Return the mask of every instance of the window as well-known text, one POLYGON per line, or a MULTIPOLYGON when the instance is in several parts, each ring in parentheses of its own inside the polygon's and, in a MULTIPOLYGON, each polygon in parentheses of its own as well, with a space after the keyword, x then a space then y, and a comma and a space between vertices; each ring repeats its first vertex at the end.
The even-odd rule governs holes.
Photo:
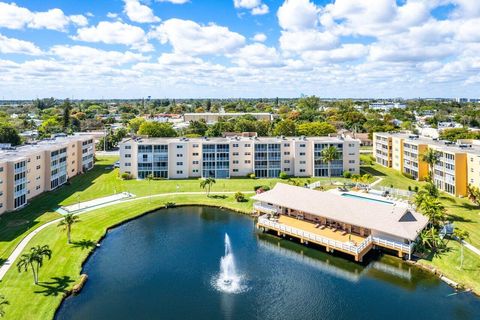
POLYGON ((299 155, 301 156, 305 156, 305 152, 300 152, 299 155))
POLYGON ((251 154, 251 152, 245 152, 245 156, 250 156, 251 154))
POLYGON ((290 152, 286 151, 288 152, 284 152, 284 155, 290 155, 290 152))
POLYGON ((3 196, 3 192, 1 190, 0 192, 0 196, 3 196))
POLYGON ((197 144, 193 144, 193 148, 198 148, 200 146, 197 144))
POLYGON ((183 157, 183 154, 177 154, 177 157, 183 157))
POLYGON ((177 145, 176 148, 179 149, 183 149, 183 145, 177 145))
POLYGON ((352 172, 354 171, 354 168, 349 168, 349 171, 352 172))
POLYGON ((131 158, 131 154, 125 154, 125 158, 131 158))
POLYGON ((306 164, 306 161, 301 161, 298 163, 302 164, 306 164))
POLYGON ((176 162, 176 165, 179 166, 183 166, 183 162, 176 162))
POLYGON ((41 157, 42 156, 38 155, 36 157, 37 160, 41 159, 41 157))
POLYGON ((0 167, 0 172, 3 172, 4 170, 4 168, 2 167, 0 167))
POLYGON ((289 162, 290 164, 290 160, 284 160, 284 163, 288 164, 289 162))
POLYGON ((300 144, 301 149, 302 148, 305 148, 306 145, 304 144, 300 144))
POLYGON ((251 147, 251 145, 249 144, 245 144, 245 147, 251 147))
POLYGON ((36 168, 38 170, 42 167, 39 165, 37 165, 36 168))
POLYGON ((251 162, 251 160, 245 160, 245 164, 250 164, 251 162))
POLYGON ((199 153, 193 153, 193 156, 199 156, 199 153))
POLYGON ((284 168, 283 171, 288 172, 290 171, 290 168, 284 168))
POLYGON ((132 164, 128 162, 126 163, 125 164, 126 167, 130 167, 131 165, 132 164))
POLYGON ((181 170, 177 170, 176 173, 179 174, 183 174, 183 171, 181 170))
POLYGON ((197 173, 200 171, 197 169, 192 170, 193 173, 197 173))
POLYGON ((237 152, 233 152, 233 156, 238 156, 240 154, 237 152))
POLYGON ((195 165, 198 165, 199 163, 199 161, 193 161, 194 166, 195 165))
POLYGON ((289 143, 285 143, 284 146, 285 147, 289 147, 291 145, 289 143))
POLYGON ((233 172, 238 172, 238 169, 233 169, 233 172))
POLYGON ((349 147, 354 147, 355 145, 351 143, 349 143, 349 147))
POLYGON ((233 160, 233 164, 238 164, 240 162, 237 160, 233 160))
POLYGON ((350 165, 351 164, 354 164, 355 162, 355 160, 349 160, 350 165))
POLYGON ((41 188, 40 185, 37 185, 36 188, 36 190, 39 190, 41 188))
POLYGON ((304 173, 305 171, 305 169, 300 169, 299 172, 304 173))
POLYGON ((237 144, 233 144, 234 149, 235 148, 239 147, 239 145, 237 144))
POLYGON ((4 207, 3 206, 3 203, 0 203, 0 208, 4 207))
POLYGON ((125 150, 130 150, 131 148, 131 146, 130 145, 126 145, 125 148, 125 150))

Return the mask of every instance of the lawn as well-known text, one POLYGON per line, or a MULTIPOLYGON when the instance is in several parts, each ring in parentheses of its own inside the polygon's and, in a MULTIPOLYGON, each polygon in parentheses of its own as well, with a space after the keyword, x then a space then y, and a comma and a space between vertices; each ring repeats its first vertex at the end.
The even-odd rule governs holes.
POLYGON ((16 268, 11 268, 6 275, 0 285, 0 292, 10 301, 10 305, 5 306, 6 319, 52 319, 55 311, 61 302, 63 294, 79 281, 82 263, 94 247, 96 242, 104 235, 108 227, 140 215, 148 211, 159 207, 163 207, 166 202, 175 202, 181 204, 215 205, 247 213, 251 212, 251 201, 239 203, 230 195, 224 199, 220 197, 207 197, 203 195, 181 195, 153 198, 149 200, 139 200, 92 211, 80 216, 81 222, 73 226, 72 233, 72 245, 67 245, 66 240, 66 233, 54 225, 48 227, 33 238, 28 247, 48 244, 53 252, 52 259, 46 261, 40 272, 40 285, 34 285, 31 272, 19 274, 16 268))
MULTIPOLYGON (((68 205, 126 191, 130 192, 137 196, 146 196, 163 193, 182 192, 201 192, 198 179, 172 180, 132 180, 126 181, 118 178, 118 169, 112 169, 112 165, 118 157, 99 157, 94 168, 85 174, 74 177, 69 185, 65 185, 54 191, 45 193, 31 200, 26 208, 15 212, 6 213, 0 217, 0 262, 8 257, 20 240, 32 230, 45 223, 61 216, 55 212, 55 209, 63 205, 68 205)), ((278 182, 288 182, 280 179, 259 179, 233 178, 231 179, 219 179, 211 188, 212 192, 223 191, 253 191, 254 186, 265 185, 272 187, 278 182)), ((295 180, 302 184, 321 180, 328 184, 328 178, 296 178, 295 180)), ((342 178, 335 178, 334 181, 347 181, 342 178)))

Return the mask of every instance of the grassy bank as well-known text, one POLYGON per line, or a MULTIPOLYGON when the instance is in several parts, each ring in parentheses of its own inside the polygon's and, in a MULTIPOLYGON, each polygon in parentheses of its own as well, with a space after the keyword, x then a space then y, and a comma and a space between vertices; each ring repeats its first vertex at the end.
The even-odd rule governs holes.
POLYGON ((34 285, 31 272, 19 274, 15 267, 10 269, 0 285, 0 292, 8 298, 11 304, 5 307, 6 319, 51 319, 60 303, 65 292, 69 290, 79 281, 82 263, 95 247, 95 243, 100 240, 108 228, 123 221, 137 217, 148 211, 159 207, 163 207, 166 202, 171 201, 181 204, 208 205, 219 206, 246 213, 251 212, 251 202, 236 203, 232 195, 225 198, 208 198, 204 195, 189 196, 185 195, 154 198, 150 201, 144 199, 93 211, 81 216, 81 222, 73 226, 72 239, 73 243, 69 246, 66 242, 66 234, 59 228, 51 225, 34 237, 28 247, 48 244, 53 251, 52 260, 46 261, 40 272, 40 285, 34 285))

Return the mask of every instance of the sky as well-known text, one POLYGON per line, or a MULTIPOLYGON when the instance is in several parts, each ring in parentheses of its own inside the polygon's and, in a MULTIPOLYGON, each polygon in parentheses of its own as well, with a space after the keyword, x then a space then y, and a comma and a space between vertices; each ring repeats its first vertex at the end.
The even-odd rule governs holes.
POLYGON ((47 97, 83 99, 104 98, 212 98, 297 97, 305 94, 327 98, 359 98, 480 97, 480 0, 166 0, 54 0, 5 2, 0 0, 0 99, 27 99, 47 97))

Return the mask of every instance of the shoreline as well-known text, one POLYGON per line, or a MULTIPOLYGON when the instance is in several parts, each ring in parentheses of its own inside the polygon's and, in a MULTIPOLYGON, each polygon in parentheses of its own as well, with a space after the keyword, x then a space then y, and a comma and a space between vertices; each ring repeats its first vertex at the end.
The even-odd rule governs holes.
MULTIPOLYGON (((101 243, 106 237, 111 230, 122 226, 130 222, 143 217, 151 213, 161 210, 179 207, 208 207, 228 210, 240 214, 247 215, 253 219, 255 219, 252 213, 246 210, 242 210, 237 208, 233 208, 223 205, 201 204, 195 204, 184 203, 178 204, 172 207, 161 206, 144 212, 114 224, 108 227, 100 238, 96 242, 96 246, 90 249, 86 257, 81 264, 80 280, 75 283, 72 288, 63 294, 61 300, 55 310, 53 319, 56 319, 61 306, 65 300, 75 295, 80 294, 83 287, 88 278, 88 274, 83 273, 84 266, 90 259, 97 249, 101 247, 101 243), (78 288, 78 291, 73 289, 78 288)), ((441 270, 421 263, 417 261, 402 260, 401 261, 425 271, 438 278, 456 291, 464 289, 463 292, 470 292, 476 297, 480 298, 480 292, 477 292, 471 288, 468 288, 461 283, 458 283, 444 276, 441 270)))

